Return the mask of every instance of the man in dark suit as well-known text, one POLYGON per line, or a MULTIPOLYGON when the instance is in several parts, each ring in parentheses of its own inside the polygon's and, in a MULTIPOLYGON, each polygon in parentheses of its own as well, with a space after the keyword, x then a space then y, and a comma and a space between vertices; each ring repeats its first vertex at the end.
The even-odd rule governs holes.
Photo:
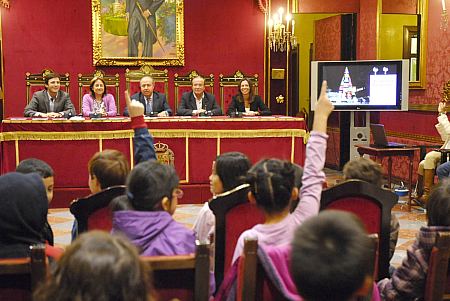
MULTIPOLYGON (((140 81, 140 86, 141 92, 135 94, 131 96, 131 100, 135 100, 140 102, 144 105, 145 111, 145 116, 156 116, 160 117, 169 116, 173 114, 166 100, 166 96, 164 94, 160 93, 154 91, 154 81, 152 77, 148 76, 144 76, 140 81)), ((124 112, 124 116, 129 116, 128 108, 125 108, 124 112)))
POLYGON ((178 107, 177 114, 184 116, 193 116, 206 115, 210 116, 215 115, 222 115, 222 111, 215 100, 215 96, 209 93, 205 92, 204 78, 198 76, 192 79, 192 91, 183 93, 180 106, 178 107))
POLYGON ((57 118, 75 116, 76 114, 75 110, 68 93, 60 90, 60 79, 58 74, 50 73, 44 77, 45 89, 34 93, 29 103, 24 110, 24 117, 42 117, 57 118))
POLYGON ((157 37, 156 18, 155 13, 164 2, 164 0, 126 0, 126 14, 128 22, 128 57, 138 57, 138 45, 141 41, 143 49, 142 52, 142 57, 153 57, 153 46, 157 41, 157 37))

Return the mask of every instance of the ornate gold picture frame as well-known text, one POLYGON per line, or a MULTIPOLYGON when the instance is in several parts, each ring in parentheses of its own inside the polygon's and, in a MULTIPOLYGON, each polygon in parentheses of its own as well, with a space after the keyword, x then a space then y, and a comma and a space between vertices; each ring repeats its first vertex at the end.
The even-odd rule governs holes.
POLYGON ((93 65, 98 66, 139 66, 146 62, 154 66, 184 66, 184 0, 92 0, 93 65))

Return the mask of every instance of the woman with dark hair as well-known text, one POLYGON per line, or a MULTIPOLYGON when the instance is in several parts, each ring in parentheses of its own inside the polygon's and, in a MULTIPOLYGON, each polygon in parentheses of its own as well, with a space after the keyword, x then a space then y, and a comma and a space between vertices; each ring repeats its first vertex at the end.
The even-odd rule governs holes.
POLYGON ((248 184, 244 184, 244 177, 249 169, 251 164, 248 158, 245 154, 238 152, 228 152, 218 156, 212 167, 212 172, 209 178, 210 180, 210 190, 214 197, 207 202, 206 202, 202 208, 195 223, 193 228, 197 235, 197 239, 204 242, 214 232, 215 226, 215 217, 209 206, 223 202, 233 202, 238 203, 247 200, 248 184))
POLYGON ((104 80, 100 77, 95 77, 91 80, 89 88, 91 93, 83 96, 82 108, 83 116, 88 117, 92 115, 96 115, 100 117, 112 117, 117 115, 117 110, 113 94, 108 94, 106 90, 106 85, 104 80))
POLYGON ((113 200, 113 226, 112 233, 122 233, 131 240, 133 244, 139 247, 142 255, 150 256, 159 255, 175 255, 195 253, 195 236, 192 230, 188 229, 183 225, 175 221, 172 216, 175 211, 178 201, 182 196, 182 191, 178 188, 179 180, 175 170, 172 166, 162 164, 153 160, 139 163, 131 172, 127 180, 127 185, 126 195, 120 196, 113 200))
POLYGON ((383 279, 378 284, 381 296, 383 300, 422 300, 424 296, 428 265, 432 249, 436 241, 436 235, 438 231, 450 231, 450 179, 445 179, 436 186, 432 191, 430 195, 426 210, 427 221, 427 226, 421 227, 412 246, 408 247, 406 257, 398 268, 394 272, 391 279, 383 279))
POLYGON ((55 272, 42 287, 37 290, 33 300, 40 301, 69 301, 82 300, 87 301, 91 300, 118 301, 151 301, 151 290, 148 272, 144 264, 140 261, 138 253, 135 248, 123 238, 111 236, 108 232, 92 231, 81 235, 73 244, 69 245, 58 262, 55 272))
POLYGON ((253 84, 251 80, 247 78, 243 78, 238 85, 238 94, 232 97, 232 101, 227 111, 227 115, 232 115, 241 112, 245 115, 251 116, 258 115, 271 115, 269 108, 265 105, 260 96, 254 94, 253 88, 253 84))

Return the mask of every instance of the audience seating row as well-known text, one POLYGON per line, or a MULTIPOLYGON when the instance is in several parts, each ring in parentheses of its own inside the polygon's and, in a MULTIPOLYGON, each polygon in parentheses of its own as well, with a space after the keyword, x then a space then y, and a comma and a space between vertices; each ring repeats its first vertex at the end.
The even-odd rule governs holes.
MULTIPOLYGON (((195 254, 168 256, 142 256, 141 260, 150 268, 151 274, 153 293, 157 296, 157 300, 172 300, 175 298, 182 300, 192 300, 205 301, 209 300, 210 258, 210 243, 205 244, 197 243, 195 254)), ((45 245, 33 246, 31 252, 31 258, 9 259, 0 259, 0 301, 24 301, 32 300, 31 295, 35 288, 44 282, 47 276, 48 264, 45 254, 45 245)))
MULTIPOLYGON (((131 95, 140 91, 139 86, 140 79, 144 76, 152 76, 155 83, 155 90, 165 94, 169 104, 171 97, 169 94, 169 79, 168 70, 156 70, 148 64, 145 64, 137 70, 126 69, 125 74, 125 86, 131 95)), ((90 93, 89 86, 93 77, 102 77, 106 84, 106 91, 114 96, 119 115, 123 106, 121 106, 120 79, 119 74, 110 75, 101 70, 96 70, 91 74, 78 74, 78 108, 81 108, 83 95, 90 93)), ((244 77, 249 78, 253 81, 255 88, 254 94, 258 94, 258 74, 250 75, 245 75, 241 71, 237 70, 234 74, 230 75, 219 74, 219 85, 220 89, 218 103, 224 111, 229 106, 232 96, 236 94, 238 82, 244 77)), ((195 69, 184 75, 180 75, 176 72, 173 77, 174 91, 174 96, 175 112, 182 94, 191 90, 191 80, 197 76, 202 76, 205 80, 206 91, 214 94, 215 79, 213 74, 205 75, 198 73, 195 69)), ((54 70, 49 69, 45 69, 38 73, 33 73, 27 72, 25 77, 26 83, 26 101, 29 102, 33 93, 44 88, 44 76, 54 70)), ((65 91, 69 91, 70 83, 70 73, 60 73, 61 90, 65 91)), ((72 94, 72 101, 75 102, 75 98, 72 94)))

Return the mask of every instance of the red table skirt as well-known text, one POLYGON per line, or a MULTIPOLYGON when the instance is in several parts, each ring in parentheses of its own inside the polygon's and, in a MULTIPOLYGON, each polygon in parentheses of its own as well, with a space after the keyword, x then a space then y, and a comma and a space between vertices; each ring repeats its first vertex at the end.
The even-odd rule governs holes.
MULTIPOLYGON (((209 118, 192 118, 171 117, 145 120, 157 144, 159 142, 167 145, 174 155, 174 165, 179 175, 181 184, 185 191, 185 196, 180 203, 197 203, 205 201, 210 197, 209 188, 209 179, 212 163, 218 154, 231 151, 239 151, 245 153, 253 163, 263 158, 276 157, 303 165, 305 148, 304 139, 306 135, 303 119, 284 117, 266 117, 233 119, 225 117, 209 118)), ((128 118, 114 118, 102 120, 69 121, 65 120, 34 120, 18 118, 3 121, 0 134, 1 150, 0 170, 2 174, 14 170, 20 160, 33 157, 43 160, 50 164, 55 172, 55 195, 52 207, 67 207, 72 199, 86 195, 88 191, 88 178, 87 163, 95 152, 105 149, 116 149, 122 151, 129 160, 131 165, 134 166, 132 139, 133 135, 128 118)))

